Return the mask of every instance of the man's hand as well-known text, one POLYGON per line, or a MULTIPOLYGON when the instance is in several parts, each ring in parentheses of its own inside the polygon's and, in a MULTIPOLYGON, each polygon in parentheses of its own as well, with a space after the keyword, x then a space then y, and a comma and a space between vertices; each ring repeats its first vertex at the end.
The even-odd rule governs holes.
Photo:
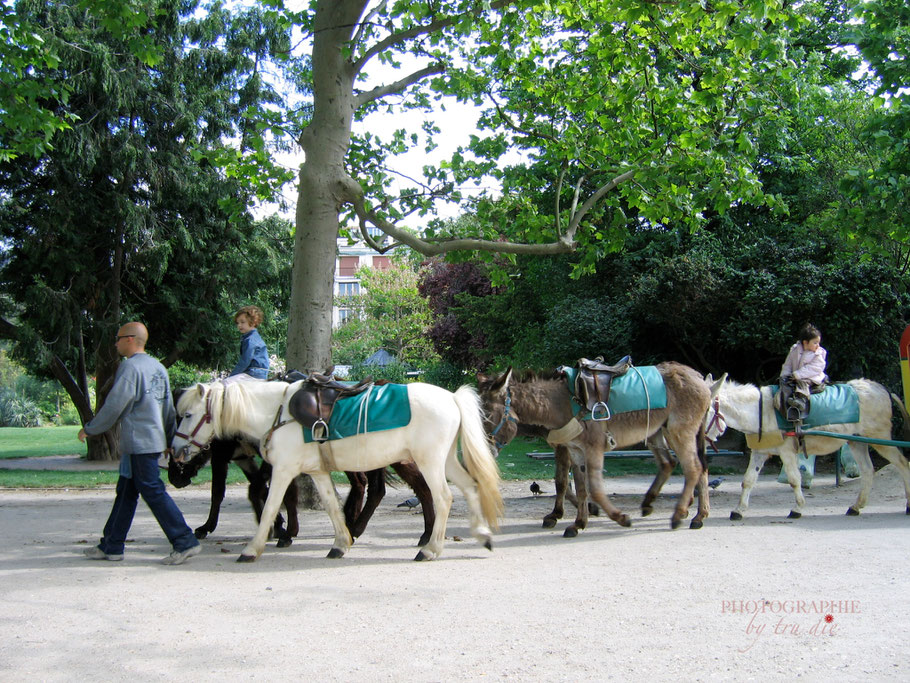
POLYGON ((80 429, 79 433, 78 433, 77 437, 80 441, 84 443, 87 436, 87 435, 84 429, 80 429))

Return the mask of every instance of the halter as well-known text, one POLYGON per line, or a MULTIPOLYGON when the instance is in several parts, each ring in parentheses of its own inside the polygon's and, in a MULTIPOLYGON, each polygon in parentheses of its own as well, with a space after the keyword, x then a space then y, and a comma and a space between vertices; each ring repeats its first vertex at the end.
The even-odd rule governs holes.
POLYGON ((209 447, 211 440, 203 444, 195 440, 195 437, 204 424, 208 424, 212 422, 211 403, 211 391, 206 398, 206 403, 205 412, 203 416, 189 435, 176 431, 175 436, 182 438, 191 445, 195 446, 201 450, 204 450, 209 447))
POLYGON ((496 435, 506 423, 510 421, 517 424, 519 420, 511 415, 511 389, 507 385, 506 389, 507 395, 504 404, 504 410, 503 415, 499 423, 492 431, 490 436, 493 440, 497 450, 499 450, 506 445, 495 439, 496 435))
POLYGON ((706 436, 714 426, 718 429, 718 436, 726 431, 726 420, 720 411, 719 402, 719 397, 715 397, 713 400, 713 406, 714 414, 713 416, 706 426, 705 430, 706 438, 711 445, 715 452, 719 452, 716 445, 715 441, 706 436))

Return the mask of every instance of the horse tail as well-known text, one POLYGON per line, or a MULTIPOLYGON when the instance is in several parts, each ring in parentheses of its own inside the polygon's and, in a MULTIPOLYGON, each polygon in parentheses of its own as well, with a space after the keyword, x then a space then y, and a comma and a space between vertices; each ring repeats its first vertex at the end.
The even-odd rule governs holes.
POLYGON ((902 417, 902 431, 903 439, 910 442, 910 416, 900 398, 895 393, 890 393, 891 399, 895 406, 896 406, 902 417))
POLYGON ((482 512, 487 524, 494 530, 498 529, 499 521, 503 514, 504 506, 499 488, 500 480, 500 472, 488 438, 484 430, 482 420, 482 411, 479 397, 475 389, 467 384, 455 391, 454 398, 461 416, 460 434, 462 450, 462 457, 468 472, 477 484, 482 512))

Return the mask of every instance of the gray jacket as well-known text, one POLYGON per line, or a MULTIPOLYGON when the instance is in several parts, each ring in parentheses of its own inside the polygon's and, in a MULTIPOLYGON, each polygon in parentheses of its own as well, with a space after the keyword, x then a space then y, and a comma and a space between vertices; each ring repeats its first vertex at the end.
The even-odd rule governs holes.
MULTIPOLYGON (((107 431, 120 421, 120 447, 122 456, 140 453, 161 453, 169 446, 176 430, 176 413, 171 393, 167 371, 159 361, 145 353, 137 353, 121 362, 116 373, 114 384, 103 405, 93 419, 83 427, 88 435, 98 435, 107 431)), ((121 474, 130 477, 129 458, 124 458, 121 464, 121 474)))

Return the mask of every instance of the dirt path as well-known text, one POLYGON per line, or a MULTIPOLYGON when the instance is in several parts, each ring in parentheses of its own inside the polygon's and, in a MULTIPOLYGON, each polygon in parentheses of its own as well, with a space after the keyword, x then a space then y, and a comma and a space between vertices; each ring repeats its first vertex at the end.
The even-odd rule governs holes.
MULTIPOLYGON (((563 522, 554 530, 541 530, 539 521, 552 505, 552 482, 543 483, 545 496, 531 497, 527 482, 505 482, 507 515, 492 554, 468 538, 463 501, 458 492, 449 530, 445 555, 433 563, 412 563, 423 518, 394 506, 410 494, 392 490, 363 537, 341 561, 324 559, 331 545, 331 527, 323 512, 305 512, 300 536, 291 548, 279 551, 271 543, 258 563, 238 565, 234 560, 254 529, 243 487, 230 488, 219 527, 198 556, 179 568, 157 564, 169 548, 148 510, 141 502, 124 563, 85 561, 81 550, 95 541, 108 512, 114 491, 0 492, 0 680, 208 680, 419 681, 486 680, 569 681, 592 680, 907 680, 905 642, 910 612, 908 561, 910 527, 901 486, 891 474, 878 473, 869 507, 856 519, 843 514, 856 495, 857 481, 835 490, 832 477, 816 476, 803 520, 786 520, 792 497, 788 487, 762 477, 746 521, 732 523, 728 518, 740 488, 732 476, 712 495, 712 516, 701 531, 670 531, 668 521, 681 480, 673 478, 652 517, 636 518, 630 530, 598 518, 577 539, 562 539, 563 522)), ((616 503, 633 514, 648 483, 643 476, 609 480, 616 503)), ((171 491, 193 526, 207 515, 207 489, 171 491)))

